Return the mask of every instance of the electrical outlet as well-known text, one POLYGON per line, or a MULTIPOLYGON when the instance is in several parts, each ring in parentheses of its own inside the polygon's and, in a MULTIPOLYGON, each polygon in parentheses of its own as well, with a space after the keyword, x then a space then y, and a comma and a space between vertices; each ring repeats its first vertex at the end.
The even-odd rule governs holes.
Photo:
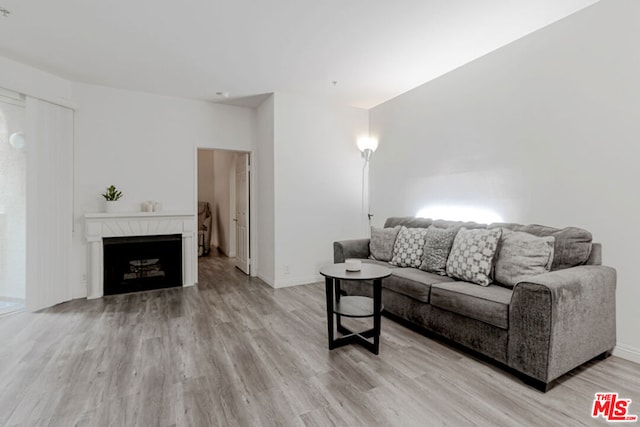
POLYGON ((85 272, 83 275, 82 273, 81 280, 84 282, 86 282, 87 278, 87 276, 85 272))
POLYGON ((284 265, 284 269, 283 267, 284 273, 286 275, 290 275, 290 266, 288 265, 284 265))

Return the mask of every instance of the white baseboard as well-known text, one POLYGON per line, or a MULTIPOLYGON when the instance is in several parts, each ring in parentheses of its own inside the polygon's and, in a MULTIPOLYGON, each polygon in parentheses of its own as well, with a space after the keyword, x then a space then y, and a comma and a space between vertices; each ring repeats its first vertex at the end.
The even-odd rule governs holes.
POLYGON ((78 285, 73 287, 72 292, 72 299, 88 298, 87 297, 87 283, 88 282, 84 281, 78 285))
POLYGON ((280 279, 276 280, 274 288, 281 288, 308 284, 321 282, 325 281, 321 275, 314 275, 311 276, 288 277, 284 279, 280 279))
POLYGON ((617 345, 613 351, 613 355, 640 364, 640 349, 635 348, 623 345, 617 345))
POLYGON ((264 273, 259 272, 256 274, 256 278, 257 277, 266 283, 273 288, 277 287, 275 285, 275 283, 273 277, 268 277, 263 274, 264 273))

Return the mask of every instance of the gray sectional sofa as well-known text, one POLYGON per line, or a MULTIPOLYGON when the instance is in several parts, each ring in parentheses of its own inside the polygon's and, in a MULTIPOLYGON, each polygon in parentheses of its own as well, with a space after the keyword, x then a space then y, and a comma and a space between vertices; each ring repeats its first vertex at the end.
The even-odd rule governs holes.
MULTIPOLYGON (((616 273, 613 268, 601 265, 601 244, 591 243, 591 235, 588 231, 573 227, 558 229, 543 226, 503 223, 490 225, 408 217, 386 219, 385 230, 401 225, 411 229, 433 227, 441 229, 495 229, 517 231, 537 236, 553 236, 553 265, 542 274, 524 276, 511 287, 495 282, 484 287, 445 275, 408 267, 399 267, 386 261, 371 259, 370 239, 347 240, 334 243, 334 263, 340 263, 350 258, 359 258, 366 262, 384 265, 392 269, 392 275, 383 281, 383 304, 386 315, 424 332, 432 333, 496 361, 515 371, 528 383, 543 391, 548 390, 559 377, 595 357, 607 357, 616 344, 615 301, 616 273)), ((349 295, 371 295, 371 287, 367 282, 344 281, 341 288, 349 295)), ((494 257, 500 257, 499 247, 494 257)))

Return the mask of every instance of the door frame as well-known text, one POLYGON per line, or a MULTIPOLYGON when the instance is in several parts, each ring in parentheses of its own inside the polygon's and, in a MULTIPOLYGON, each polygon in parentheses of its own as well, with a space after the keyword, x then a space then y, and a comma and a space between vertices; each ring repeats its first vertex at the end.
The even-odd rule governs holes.
POLYGON ((250 163, 248 153, 234 153, 233 183, 229 186, 233 188, 233 200, 232 200, 234 216, 232 220, 235 236, 234 243, 234 248, 236 255, 236 267, 249 276, 251 271, 250 242, 250 222, 249 209, 250 205, 249 201, 251 184, 250 186, 250 163), (244 216, 238 208, 240 203, 243 208, 244 216), (244 181, 244 185, 238 185, 240 181, 244 181), (244 228, 244 233, 240 233, 242 228, 244 228), (246 248, 243 252, 239 248, 246 248))
MULTIPOLYGON (((198 150, 224 151, 238 153, 248 154, 249 164, 249 178, 248 182, 249 202, 249 210, 248 208, 249 219, 248 223, 249 243, 250 277, 256 277, 258 269, 257 266, 258 259, 256 250, 257 246, 257 242, 256 237, 258 228, 257 225, 257 217, 255 209, 256 205, 256 173, 254 172, 255 164, 255 151, 249 150, 226 148, 222 148, 214 146, 208 146, 194 145, 194 165, 193 206, 195 223, 197 228, 198 181, 198 150)), ((194 241, 196 254, 198 242, 197 238, 194 241)), ((198 283, 198 273, 196 267, 196 273, 195 282, 198 283)))

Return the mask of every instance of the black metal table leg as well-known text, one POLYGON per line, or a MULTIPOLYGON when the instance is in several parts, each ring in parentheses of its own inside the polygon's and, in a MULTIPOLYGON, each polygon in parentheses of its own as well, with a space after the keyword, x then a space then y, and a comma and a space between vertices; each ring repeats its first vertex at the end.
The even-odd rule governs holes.
POLYGON ((374 316, 373 339, 373 351, 377 356, 379 353, 379 343, 381 328, 381 301, 382 279, 374 279, 373 281, 374 293, 373 291, 374 303, 374 316))
POLYGON ((329 349, 333 349, 334 342, 333 329, 333 311, 334 307, 333 286, 333 278, 327 277, 325 278, 326 296, 327 315, 328 335, 328 339, 329 349))
MULTIPOLYGON (((335 278, 333 279, 334 283, 334 295, 336 303, 340 303, 341 293, 340 279, 335 278)), ((341 315, 336 313, 336 327, 337 331, 343 334, 351 333, 342 326, 341 319, 341 315)))

